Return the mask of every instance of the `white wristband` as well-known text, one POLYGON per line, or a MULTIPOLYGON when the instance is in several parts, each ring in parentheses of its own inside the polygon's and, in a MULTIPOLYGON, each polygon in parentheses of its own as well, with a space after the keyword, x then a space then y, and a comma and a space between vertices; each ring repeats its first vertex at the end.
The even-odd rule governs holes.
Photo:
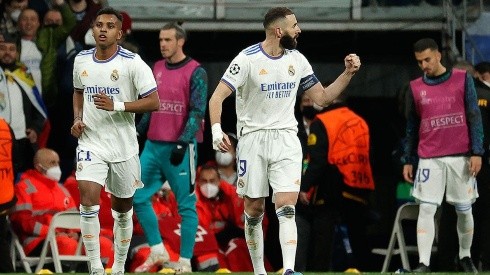
POLYGON ((216 123, 211 126, 212 133, 212 137, 213 149, 215 150, 219 150, 219 145, 222 141, 223 137, 223 134, 220 123, 216 123))
POLYGON ((222 131, 221 124, 219 123, 214 123, 212 126, 212 132, 213 134, 217 134, 222 133, 222 131))
POLYGON ((123 102, 115 102, 113 103, 114 105, 114 111, 124 112, 125 110, 125 103, 123 102))

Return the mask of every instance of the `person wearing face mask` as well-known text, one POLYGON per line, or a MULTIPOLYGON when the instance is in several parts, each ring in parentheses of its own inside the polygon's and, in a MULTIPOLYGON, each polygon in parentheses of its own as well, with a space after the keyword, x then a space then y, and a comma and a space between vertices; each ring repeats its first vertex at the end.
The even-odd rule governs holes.
MULTIPOLYGON (((248 250, 244 236, 244 220, 243 213, 244 209, 243 200, 236 193, 236 187, 229 184, 220 178, 217 166, 211 163, 203 164, 199 169, 196 182, 197 186, 197 203, 196 207, 198 214, 199 224, 208 229, 215 234, 221 252, 226 250, 226 254, 221 254, 219 264, 221 268, 226 268, 234 272, 253 271, 253 266, 248 254, 248 250)), ((263 228, 267 228, 267 219, 263 228)))
POLYGON ((3 13, 0 19, 0 31, 3 33, 7 33, 11 35, 14 35, 18 33, 17 24, 21 11, 28 7, 28 0, 7 0, 1 2, 0 7, 3 13))
MULTIPOLYGON (((20 180, 15 186, 15 194, 18 199, 9 218, 17 235, 18 235, 25 251, 26 255, 40 255, 43 243, 47 235, 51 219, 58 212, 69 210, 77 210, 74 200, 66 188, 59 183, 61 172, 59 165, 59 156, 54 150, 46 148, 37 150, 33 160, 34 168, 23 173, 20 180)), ((67 230, 58 233, 56 238, 61 255, 75 255, 78 241, 78 233, 67 230)))
POLYGON ((237 177, 236 164, 236 147, 237 141, 236 136, 232 133, 228 133, 228 135, 232 144, 230 151, 226 152, 222 152, 218 151, 215 152, 215 158, 218 168, 219 174, 221 179, 232 185, 236 186, 238 175, 237 177))

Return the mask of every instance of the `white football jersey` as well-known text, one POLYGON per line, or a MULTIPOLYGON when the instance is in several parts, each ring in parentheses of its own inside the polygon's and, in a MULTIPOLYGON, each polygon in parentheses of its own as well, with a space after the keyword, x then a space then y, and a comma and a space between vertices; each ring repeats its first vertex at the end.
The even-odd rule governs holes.
POLYGON ((83 121, 86 125, 84 132, 78 141, 80 149, 96 153, 102 160, 110 162, 118 162, 128 160, 139 152, 135 126, 135 114, 130 112, 107 111, 96 108, 92 96, 102 91, 116 102, 127 102, 136 101, 139 95, 145 97, 156 91, 156 83, 151 68, 142 60, 140 56, 119 46, 117 51, 111 58, 103 61, 95 59, 95 48, 81 52, 76 56, 74 64, 73 77, 74 88, 84 90, 83 121))
POLYGON ((285 50, 283 55, 278 57, 272 57, 265 53, 260 43, 247 48, 240 52, 230 64, 221 80, 233 90, 236 94, 237 131, 239 136, 261 129, 289 129, 297 131, 297 121, 294 116, 294 109, 298 88, 302 79, 313 75, 312 67, 304 56, 298 50, 285 50))

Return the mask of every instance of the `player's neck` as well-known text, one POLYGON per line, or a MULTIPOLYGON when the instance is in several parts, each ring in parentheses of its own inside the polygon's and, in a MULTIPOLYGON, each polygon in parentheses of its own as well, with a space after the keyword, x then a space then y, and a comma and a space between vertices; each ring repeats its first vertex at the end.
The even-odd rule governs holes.
POLYGON ((275 43, 275 41, 271 41, 266 39, 266 40, 262 42, 262 48, 266 54, 267 53, 270 56, 274 57, 279 56, 283 54, 284 50, 281 46, 280 48, 279 42, 275 43))
POLYGON ((98 60, 104 61, 110 58, 116 53, 118 49, 118 45, 116 44, 112 45, 114 46, 109 47, 104 49, 105 48, 98 47, 96 48, 95 57, 98 60))
POLYGON ((181 62, 186 58, 186 55, 182 52, 178 53, 177 53, 172 56, 168 58, 166 58, 167 63, 174 64, 181 62))

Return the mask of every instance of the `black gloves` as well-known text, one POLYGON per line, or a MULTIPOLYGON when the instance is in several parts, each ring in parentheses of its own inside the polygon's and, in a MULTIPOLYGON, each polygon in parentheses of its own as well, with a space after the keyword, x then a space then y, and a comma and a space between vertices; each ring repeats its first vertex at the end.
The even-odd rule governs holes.
POLYGON ((187 143, 183 142, 178 142, 176 146, 172 151, 170 157, 170 163, 175 166, 180 165, 182 162, 186 152, 188 145, 187 143))

